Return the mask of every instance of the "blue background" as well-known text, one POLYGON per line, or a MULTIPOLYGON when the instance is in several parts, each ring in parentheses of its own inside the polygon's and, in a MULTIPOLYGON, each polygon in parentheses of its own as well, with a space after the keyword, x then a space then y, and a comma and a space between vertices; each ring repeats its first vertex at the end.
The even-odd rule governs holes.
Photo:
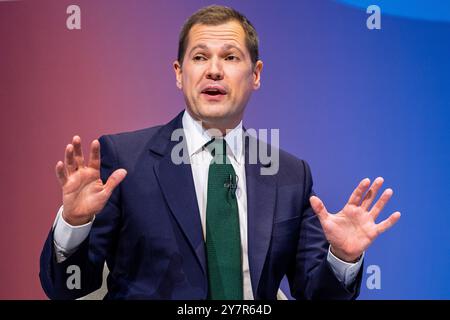
MULTIPOLYGON (((367 252, 365 267, 374 264, 381 267, 381 290, 369 290, 365 285, 367 274, 364 279, 360 299, 450 299, 450 293, 450 147, 450 4, 438 6, 436 1, 366 1, 367 5, 379 3, 381 10, 381 30, 368 30, 365 23, 367 6, 355 7, 327 1, 302 2, 292 1, 287 7, 285 3, 267 2, 267 9, 251 14, 261 38, 262 56, 266 62, 262 89, 253 100, 247 114, 247 121, 258 127, 280 127, 281 147, 310 162, 315 180, 315 190, 323 199, 329 210, 339 211, 358 181, 366 176, 372 179, 380 175, 385 178, 385 186, 393 188, 395 194, 380 219, 397 210, 401 211, 402 217, 396 226, 378 238, 367 252)), ((251 12, 250 8, 242 6, 243 12, 251 12)), ((358 3, 365 1, 344 1, 358 3)))

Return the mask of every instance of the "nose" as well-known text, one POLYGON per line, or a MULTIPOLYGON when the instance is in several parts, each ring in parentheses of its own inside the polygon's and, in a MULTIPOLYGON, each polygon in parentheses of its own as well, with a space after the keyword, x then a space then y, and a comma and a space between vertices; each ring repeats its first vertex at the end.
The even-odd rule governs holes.
POLYGON ((218 80, 222 80, 223 78, 223 69, 221 63, 218 59, 212 58, 214 59, 210 59, 210 61, 208 69, 206 74, 206 78, 209 79, 216 81, 218 80))

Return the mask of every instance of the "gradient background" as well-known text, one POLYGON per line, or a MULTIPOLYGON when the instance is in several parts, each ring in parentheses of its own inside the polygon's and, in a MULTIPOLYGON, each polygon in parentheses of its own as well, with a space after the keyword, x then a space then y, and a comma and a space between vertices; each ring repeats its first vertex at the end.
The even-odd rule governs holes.
POLYGON ((0 231, 0 299, 45 299, 38 279, 40 251, 61 201, 61 194, 54 173, 54 164, 63 157, 64 148, 74 134, 79 134, 85 143, 104 134, 137 129, 167 122, 184 107, 182 96, 176 87, 171 64, 176 56, 178 33, 185 19, 201 6, 217 3, 233 6, 248 16, 259 32, 261 57, 265 63, 261 89, 255 93, 248 107, 244 124, 250 128, 280 128, 281 147, 308 161, 312 167, 316 190, 331 211, 339 210, 358 181, 365 177, 383 176, 395 194, 381 218, 398 209, 403 214, 399 224, 376 240, 367 253, 365 267, 375 263, 381 267, 381 290, 368 290, 364 276, 360 299, 450 299, 450 127, 450 5, 440 1, 350 1, 273 1, 250 0, 232 1, 56 0, 39 1, 0 1, 0 190, 1 200, 0 231), (369 4, 379 4, 382 11, 382 30, 366 29, 366 9, 369 4), (82 30, 66 30, 66 7, 74 3, 81 7, 82 30))

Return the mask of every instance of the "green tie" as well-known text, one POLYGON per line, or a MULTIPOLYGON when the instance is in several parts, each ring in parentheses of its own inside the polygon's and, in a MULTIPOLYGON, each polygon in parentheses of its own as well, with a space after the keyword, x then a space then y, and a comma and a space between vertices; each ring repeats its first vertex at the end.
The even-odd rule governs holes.
POLYGON ((206 240, 209 289, 208 298, 215 300, 243 300, 243 289, 241 259, 241 248, 239 222, 238 207, 235 192, 237 181, 236 175, 233 167, 226 156, 226 144, 223 139, 219 138, 209 142, 206 147, 213 155, 213 159, 209 167, 206 217, 206 240))

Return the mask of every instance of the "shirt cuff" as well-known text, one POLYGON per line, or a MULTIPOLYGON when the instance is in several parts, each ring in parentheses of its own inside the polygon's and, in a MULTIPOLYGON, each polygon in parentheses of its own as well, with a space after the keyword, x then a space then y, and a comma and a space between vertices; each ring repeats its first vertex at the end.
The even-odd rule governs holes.
POLYGON ((95 215, 91 221, 83 225, 77 226, 73 226, 66 222, 62 216, 63 210, 63 206, 61 206, 58 212, 55 220, 53 225, 54 231, 53 237, 55 246, 57 250, 65 254, 69 254, 75 250, 88 236, 92 226, 93 221, 95 220, 95 215))
POLYGON ((334 255, 331 251, 331 245, 328 251, 327 259, 335 275, 339 281, 343 283, 347 287, 351 285, 355 280, 361 267, 364 257, 365 253, 364 252, 358 262, 354 263, 350 263, 343 261, 334 255))

